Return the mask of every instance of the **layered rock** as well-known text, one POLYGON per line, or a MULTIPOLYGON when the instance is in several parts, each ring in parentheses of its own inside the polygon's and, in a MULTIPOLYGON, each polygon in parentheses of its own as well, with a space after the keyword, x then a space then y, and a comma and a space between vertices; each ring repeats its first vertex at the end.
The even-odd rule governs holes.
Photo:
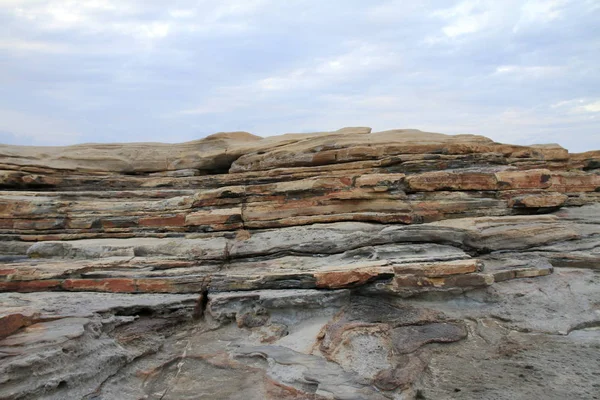
MULTIPOLYGON (((0 360, 0 398, 185 398, 201 392, 205 398, 369 398, 519 398, 517 389, 502 397, 499 382, 486 392, 443 386, 444 379, 470 384, 453 373, 434 372, 451 366, 451 355, 497 352, 502 364, 514 341, 536 353, 553 333, 565 336, 554 344, 566 352, 600 344, 600 337, 586 329, 600 324, 594 269, 600 269, 600 152, 572 154, 558 145, 515 146, 472 135, 446 135, 407 130, 370 133, 370 128, 345 128, 340 131, 261 138, 244 132, 222 133, 184 144, 95 144, 47 148, 0 146, 0 360), (559 315, 544 315, 549 323, 525 321, 522 316, 555 303, 549 298, 515 306, 515 298, 546 287, 581 315, 564 323, 559 315), (201 369, 207 378, 199 383, 192 377, 201 369), (51 363, 70 366, 57 370, 51 363), (219 384, 224 375, 230 387, 219 384), (38 372, 25 375, 24 367, 38 372)), ((584 398, 593 384, 590 376, 573 398, 584 398)))

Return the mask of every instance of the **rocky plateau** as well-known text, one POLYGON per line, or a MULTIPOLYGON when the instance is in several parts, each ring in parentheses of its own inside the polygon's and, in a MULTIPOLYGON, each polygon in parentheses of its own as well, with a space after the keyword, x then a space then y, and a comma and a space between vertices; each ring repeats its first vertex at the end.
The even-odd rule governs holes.
POLYGON ((410 130, 375 132, 361 127, 328 132, 261 137, 244 132, 218 133, 200 140, 179 144, 139 143, 38 147, 0 145, 0 399, 96 399, 245 399, 397 399, 600 399, 600 151, 574 154, 556 144, 524 146, 504 144, 476 135, 447 135, 410 130))

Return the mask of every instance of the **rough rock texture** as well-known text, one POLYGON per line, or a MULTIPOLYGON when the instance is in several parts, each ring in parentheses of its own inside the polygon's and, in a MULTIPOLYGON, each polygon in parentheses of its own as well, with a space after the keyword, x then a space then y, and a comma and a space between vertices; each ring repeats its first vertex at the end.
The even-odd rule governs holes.
POLYGON ((369 128, 345 128, 338 131, 262 138, 244 132, 222 133, 184 144, 96 144, 42 148, 0 145, 0 399, 600 399, 600 196, 600 151, 572 154, 558 145, 521 146, 501 144, 474 134, 453 136, 409 130, 372 133, 369 128))

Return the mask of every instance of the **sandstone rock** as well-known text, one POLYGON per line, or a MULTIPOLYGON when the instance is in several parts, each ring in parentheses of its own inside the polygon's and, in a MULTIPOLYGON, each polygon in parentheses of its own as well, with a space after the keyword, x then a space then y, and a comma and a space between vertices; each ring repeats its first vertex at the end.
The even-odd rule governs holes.
POLYGON ((397 351, 403 354, 413 352, 417 349, 428 343, 439 342, 439 343, 459 341, 467 337, 467 329, 463 326, 451 323, 434 323, 426 325, 398 327, 392 330, 391 337, 397 351))
POLYGON ((497 177, 492 173, 479 172, 475 171, 447 172, 431 172, 411 176, 407 178, 407 182, 412 191, 433 191, 456 190, 496 190, 498 184, 497 177))
POLYGON ((555 208, 563 206, 566 202, 568 198, 568 196, 562 194, 558 194, 546 193, 548 194, 536 195, 535 194, 522 196, 512 198, 509 202, 509 206, 516 208, 555 208))
POLYGON ((0 145, 0 398, 170 399, 206 397, 212 399, 278 399, 551 398, 590 398, 594 397, 599 297, 596 269, 600 269, 600 181, 598 152, 571 154, 557 144, 524 146, 502 144, 478 135, 447 135, 410 130, 375 132, 361 127, 328 132, 286 135, 263 138, 244 132, 221 133, 183 144, 93 144, 46 148, 0 145))

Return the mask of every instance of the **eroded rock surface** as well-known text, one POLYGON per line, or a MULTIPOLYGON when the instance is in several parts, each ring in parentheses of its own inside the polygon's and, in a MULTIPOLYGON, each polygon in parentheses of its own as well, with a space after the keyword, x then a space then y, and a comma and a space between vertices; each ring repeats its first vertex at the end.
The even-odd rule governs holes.
POLYGON ((502 144, 476 135, 444 135, 407 129, 373 133, 369 128, 345 128, 338 131, 262 138, 244 132, 222 133, 184 144, 94 144, 46 148, 0 145, 0 399, 589 399, 600 398, 600 289, 600 151, 572 154, 558 145, 521 146, 502 144))

